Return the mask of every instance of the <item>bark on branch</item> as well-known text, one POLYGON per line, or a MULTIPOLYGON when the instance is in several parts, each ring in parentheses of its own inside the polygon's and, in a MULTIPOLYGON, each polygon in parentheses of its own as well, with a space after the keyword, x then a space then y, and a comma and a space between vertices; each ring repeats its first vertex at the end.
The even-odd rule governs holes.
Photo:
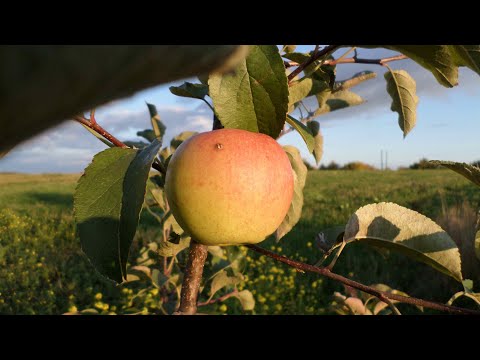
POLYGON ((245 245, 250 249, 264 255, 288 265, 303 272, 309 272, 316 273, 336 281, 374 296, 385 302, 386 299, 399 301, 400 302, 424 307, 460 315, 480 315, 480 311, 471 310, 420 299, 412 297, 407 297, 380 291, 376 289, 357 282, 334 273, 324 267, 317 267, 290 259, 284 256, 279 255, 255 245, 245 245))
POLYGON ((201 283, 204 265, 208 254, 207 246, 196 243, 192 240, 190 247, 187 265, 185 270, 181 293, 180 306, 177 315, 192 315, 196 313, 197 309, 197 301, 199 289, 201 283))

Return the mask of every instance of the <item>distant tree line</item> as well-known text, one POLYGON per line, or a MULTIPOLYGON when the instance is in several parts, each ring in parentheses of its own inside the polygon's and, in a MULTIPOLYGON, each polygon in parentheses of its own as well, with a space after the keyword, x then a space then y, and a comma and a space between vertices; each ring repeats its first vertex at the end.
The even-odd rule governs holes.
MULTIPOLYGON (((412 169, 417 170, 432 169, 440 169, 444 168, 444 167, 430 163, 428 159, 424 158, 423 158, 419 160, 420 161, 414 163, 407 168, 412 169)), ((480 160, 469 163, 474 166, 480 167, 480 160)), ((402 168, 405 169, 407 169, 406 168, 402 168)))
MULTIPOLYGON (((304 159, 304 162, 308 170, 378 170, 377 168, 371 165, 358 161, 350 162, 342 166, 334 161, 331 161, 328 165, 322 164, 319 168, 315 167, 310 163, 304 159)), ((398 170, 411 169, 417 170, 432 169, 440 169, 444 167, 436 165, 429 162, 429 159, 423 158, 407 167, 399 167, 398 170)), ((480 167, 480 160, 470 163, 475 166, 480 167)))
POLYGON ((359 161, 350 162, 342 166, 334 161, 332 161, 327 165, 322 164, 321 166, 317 168, 313 166, 308 162, 304 161, 306 166, 308 170, 375 170, 377 169, 373 166, 359 161))

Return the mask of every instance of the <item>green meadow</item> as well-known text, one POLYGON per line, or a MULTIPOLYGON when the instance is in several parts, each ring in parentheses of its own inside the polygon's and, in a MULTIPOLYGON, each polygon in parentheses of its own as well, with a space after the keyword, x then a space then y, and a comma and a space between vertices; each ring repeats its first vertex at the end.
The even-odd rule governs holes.
MULTIPOLYGON (((155 312, 155 305, 160 299, 157 289, 146 289, 140 293, 136 287, 117 287, 99 277, 81 251, 73 219, 73 195, 78 175, 44 175, 0 174, 0 314, 60 314, 77 309, 93 308, 103 313, 121 313, 133 304, 140 311, 155 312)), ((315 241, 316 235, 324 229, 345 224, 358 207, 375 202, 393 202, 417 211, 437 221, 456 241, 462 253, 464 274, 473 279, 476 286, 480 285, 479 262, 471 256, 476 213, 480 200, 480 190, 460 176, 448 170, 354 171, 310 171, 304 193, 305 201, 301 220, 293 230, 277 244, 271 238, 260 245, 307 263, 315 263, 323 256, 315 241)), ((341 285, 311 274, 304 274, 249 251, 247 258, 246 277, 240 288, 252 290, 256 301, 255 314, 332 314, 331 305, 334 293, 347 291, 341 285)), ((412 295, 445 303, 461 286, 454 281, 422 264, 417 263, 401 255, 377 251, 359 242, 347 247, 335 267, 335 271, 367 284, 383 283, 412 295)), ((160 235, 160 230, 151 215, 143 212, 136 241, 151 242, 160 235)), ((209 305, 211 311, 227 313, 241 313, 237 300, 232 298, 221 304, 209 305)), ((417 309, 400 303, 399 309, 406 313, 419 313, 417 309)))

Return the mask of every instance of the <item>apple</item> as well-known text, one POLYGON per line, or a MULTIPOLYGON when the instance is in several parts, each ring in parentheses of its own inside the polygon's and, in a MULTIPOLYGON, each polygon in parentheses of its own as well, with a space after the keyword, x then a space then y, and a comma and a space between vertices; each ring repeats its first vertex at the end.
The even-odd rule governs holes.
POLYGON ((184 231, 199 243, 210 246, 217 245, 221 246, 258 243, 264 240, 276 230, 284 219, 288 211, 293 197, 294 183, 293 171, 286 153, 274 139, 267 135, 238 129, 221 129, 194 135, 181 144, 176 150, 169 163, 165 183, 165 191, 172 214, 184 231))

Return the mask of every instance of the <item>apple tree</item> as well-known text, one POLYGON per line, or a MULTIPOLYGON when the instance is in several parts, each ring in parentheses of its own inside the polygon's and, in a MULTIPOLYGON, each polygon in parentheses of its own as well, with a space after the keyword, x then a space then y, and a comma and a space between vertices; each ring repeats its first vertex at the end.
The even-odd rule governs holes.
MULTIPOLYGON (((200 306, 235 296, 245 310, 252 310, 255 305, 252 293, 246 289, 239 291, 236 286, 243 279, 244 257, 246 249, 274 259, 301 272, 311 272, 335 280, 366 295, 365 304, 357 298, 335 294, 340 311, 374 314, 386 309, 398 315, 397 302, 458 314, 473 314, 479 311, 454 307, 452 303, 463 295, 480 304, 480 295, 473 292, 471 281, 462 277, 460 252, 452 238, 435 222, 421 214, 393 203, 367 204, 354 212, 344 227, 328 231, 318 230, 316 242, 325 255, 314 265, 287 258, 257 245, 272 234, 279 243, 301 218, 307 170, 298 149, 292 146, 281 147, 275 140, 292 131, 298 132, 318 164, 323 155, 323 138, 318 118, 327 113, 362 104, 364 100, 351 89, 377 76, 374 72, 364 71, 348 79, 336 79, 336 67, 352 64, 374 64, 388 68, 384 76, 386 89, 392 100, 391 109, 395 114, 404 137, 416 126, 418 99, 415 80, 405 70, 390 68, 391 64, 403 61, 414 61, 431 72, 441 86, 452 87, 458 84, 458 68, 464 65, 480 75, 480 45, 337 45, 317 46, 308 53, 296 52, 296 45, 254 45, 256 46, 196 48, 206 59, 199 68, 185 67, 185 61, 163 69, 157 83, 194 75, 198 75, 198 82, 169 88, 174 95, 204 101, 212 110, 212 131, 200 134, 185 132, 173 138, 169 145, 162 144, 166 129, 154 105, 148 104, 153 128, 137 133, 146 140, 139 142, 121 141, 104 129, 96 120, 94 110, 87 119, 81 112, 139 87, 127 82, 115 89, 107 89, 88 100, 57 112, 44 112, 45 119, 57 119, 69 115, 110 148, 95 156, 78 183, 74 200, 75 214, 82 248, 99 274, 121 285, 132 281, 148 281, 162 292, 163 313, 172 314, 195 314, 200 306), (456 280, 464 288, 445 304, 414 298, 385 286, 368 286, 332 272, 337 260, 346 246, 358 240, 373 247, 402 253, 456 280), (143 208, 157 219, 162 230, 162 237, 142 250, 143 265, 129 266, 129 253, 143 208), (387 58, 376 59, 358 57, 357 49, 382 47, 399 53, 387 58), (308 109, 303 101, 308 98, 316 99, 316 109, 308 109), (214 295, 226 287, 233 290, 219 298, 214 295)), ((451 169, 480 186, 480 171, 477 167, 461 163, 435 161, 451 169)), ((1 151, 6 150, 22 139, 7 135, 1 139, 1 151)), ((183 59, 193 50, 177 47, 173 54, 183 59)), ((162 46, 151 51, 173 51, 162 46)), ((146 80, 140 87, 154 84, 146 80)), ((17 134, 19 129, 11 129, 12 134, 17 134)))

